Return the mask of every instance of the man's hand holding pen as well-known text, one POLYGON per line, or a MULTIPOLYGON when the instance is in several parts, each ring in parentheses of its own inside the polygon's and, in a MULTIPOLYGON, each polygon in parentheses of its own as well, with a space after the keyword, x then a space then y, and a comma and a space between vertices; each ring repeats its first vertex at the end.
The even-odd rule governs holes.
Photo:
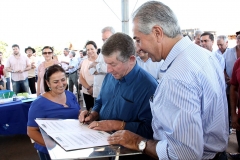
POLYGON ((91 108, 89 111, 85 110, 80 113, 78 118, 80 122, 81 123, 86 124, 84 123, 88 124, 97 119, 98 119, 98 113, 93 111, 91 111, 91 108))

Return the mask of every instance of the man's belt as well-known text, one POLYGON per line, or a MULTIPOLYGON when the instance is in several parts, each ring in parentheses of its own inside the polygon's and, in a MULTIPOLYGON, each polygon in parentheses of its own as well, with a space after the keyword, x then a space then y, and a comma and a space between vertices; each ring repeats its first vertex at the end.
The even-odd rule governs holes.
POLYGON ((73 74, 78 71, 76 70, 73 72, 68 74, 73 74))

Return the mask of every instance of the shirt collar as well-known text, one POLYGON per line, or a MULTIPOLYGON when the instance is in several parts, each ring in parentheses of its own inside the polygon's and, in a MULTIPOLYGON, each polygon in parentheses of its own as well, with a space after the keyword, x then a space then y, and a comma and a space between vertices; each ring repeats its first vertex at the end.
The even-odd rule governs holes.
POLYGON ((145 63, 152 60, 151 59, 150 57, 149 57, 146 62, 145 62, 138 56, 137 55, 137 59, 140 60, 140 61, 145 63))
POLYGON ((140 68, 138 64, 136 63, 132 70, 126 75, 121 79, 118 81, 123 82, 125 82, 129 85, 134 81, 136 76, 135 76, 139 70, 140 68))
POLYGON ((181 52, 183 52, 188 46, 192 44, 192 42, 187 36, 185 37, 184 37, 175 44, 169 53, 164 62, 163 65, 162 65, 160 70, 164 72, 165 71, 169 68, 171 64, 181 52))

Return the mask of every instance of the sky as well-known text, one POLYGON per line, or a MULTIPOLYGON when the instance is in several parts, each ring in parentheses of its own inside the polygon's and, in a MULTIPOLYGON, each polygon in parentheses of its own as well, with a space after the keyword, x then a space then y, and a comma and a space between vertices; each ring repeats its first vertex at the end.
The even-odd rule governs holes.
MULTIPOLYGON (((20 45, 20 49, 24 50, 28 46, 38 46, 47 45, 54 46, 57 48, 63 48, 68 47, 71 42, 74 49, 82 49, 87 40, 92 40, 97 43, 98 47, 102 47, 101 33, 101 29, 107 26, 113 26, 117 32, 122 32, 121 15, 121 0, 2 0, 0 7, 0 41, 4 41, 10 46, 15 43, 20 45)), ((217 31, 217 34, 235 34, 235 32, 240 30, 240 22, 236 20, 239 19, 239 12, 240 0, 166 0, 162 0, 162 2, 169 6, 175 13, 178 18, 180 25, 182 29, 199 28, 204 31, 217 31)), ((129 15, 142 4, 148 0, 129 0, 129 15)), ((129 35, 132 36, 132 23, 130 18, 129 27, 129 35)))

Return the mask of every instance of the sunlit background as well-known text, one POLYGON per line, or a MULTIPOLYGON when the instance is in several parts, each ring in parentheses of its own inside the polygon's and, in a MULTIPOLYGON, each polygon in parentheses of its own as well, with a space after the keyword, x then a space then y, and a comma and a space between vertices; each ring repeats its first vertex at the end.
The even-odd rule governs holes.
MULTIPOLYGON (((27 46, 37 47, 36 46, 50 45, 60 50, 72 44, 72 48, 77 50, 82 49, 87 40, 93 40, 97 43, 98 47, 102 47, 101 33, 101 29, 106 26, 113 26, 117 32, 121 32, 122 28, 121 19, 122 19, 121 8, 121 0, 30 0, 2 0, 0 7, 0 40, 8 44, 8 50, 10 50, 13 43, 19 44, 22 53, 27 46)), ((216 31, 217 35, 222 34, 231 35, 240 30, 239 13, 240 0, 166 0, 161 1, 166 4, 174 11, 178 18, 182 29, 189 29, 198 28, 204 31, 216 31)), ((129 0, 129 17, 131 18, 132 12, 147 0, 129 0)), ((129 35, 132 36, 131 26, 131 20, 130 18, 129 35)), ((234 41, 231 45, 235 45, 234 41)))

